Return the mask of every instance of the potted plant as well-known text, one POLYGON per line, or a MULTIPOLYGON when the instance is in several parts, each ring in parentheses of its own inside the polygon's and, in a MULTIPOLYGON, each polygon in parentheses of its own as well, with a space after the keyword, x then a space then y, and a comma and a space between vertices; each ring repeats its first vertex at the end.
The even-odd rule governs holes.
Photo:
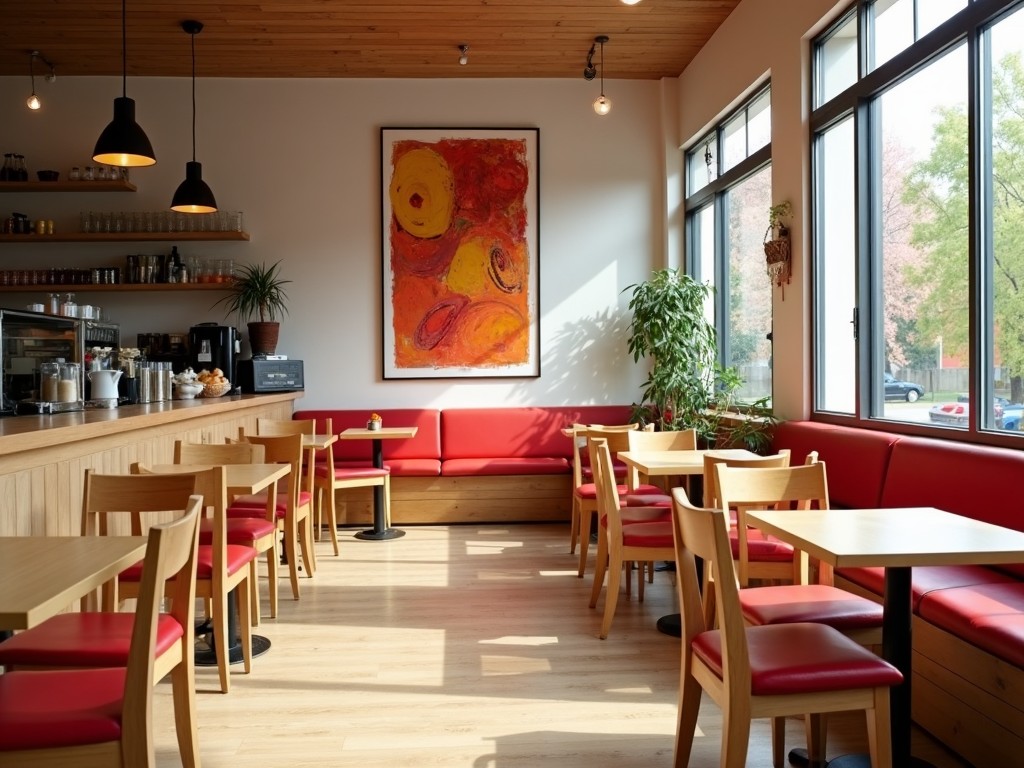
MULTIPOLYGON (((640 404, 634 403, 632 419, 644 424, 653 422, 659 430, 695 429, 702 445, 714 445, 718 441, 755 450, 767 447, 769 422, 763 416, 752 418, 732 412, 736 394, 744 382, 735 369, 721 366, 718 361, 716 330, 706 317, 705 306, 714 288, 674 269, 654 271, 650 280, 625 288, 633 293, 628 306, 634 315, 629 327, 628 348, 636 363, 642 358, 650 359, 650 368, 642 390, 640 404)), ((764 403, 755 404, 765 413, 764 403)))
POLYGON ((287 314, 287 295, 282 287, 292 281, 280 278, 280 260, 269 267, 265 264, 243 264, 236 273, 232 281, 229 294, 218 301, 214 306, 224 303, 227 307, 227 314, 237 314, 240 322, 247 322, 250 343, 253 355, 275 354, 279 331, 278 317, 287 314))
POLYGON ((767 272, 774 283, 780 287, 789 282, 791 277, 790 258, 791 252, 789 230, 784 220, 792 214, 792 208, 789 200, 769 207, 769 221, 764 240, 764 249, 766 258, 767 272))

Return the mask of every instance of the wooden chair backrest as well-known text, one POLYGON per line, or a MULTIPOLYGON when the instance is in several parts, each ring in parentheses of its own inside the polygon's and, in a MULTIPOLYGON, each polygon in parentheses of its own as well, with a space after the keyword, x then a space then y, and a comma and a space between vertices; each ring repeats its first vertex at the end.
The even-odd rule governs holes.
POLYGON ((718 503, 717 482, 714 467, 720 464, 742 468, 763 468, 786 467, 790 466, 791 455, 789 449, 782 449, 776 454, 746 459, 728 458, 711 454, 705 454, 703 458, 703 506, 720 508, 718 503))
POLYGON ((627 432, 628 450, 635 451, 697 450, 697 438, 695 429, 682 430, 654 432, 655 431, 637 430, 627 432))
POLYGON ((312 492, 312 473, 307 473, 304 479, 301 471, 303 459, 302 434, 297 433, 282 435, 246 435, 245 439, 250 443, 263 447, 266 463, 282 463, 289 464, 291 468, 290 474, 281 482, 286 484, 293 504, 298 502, 298 492, 308 484, 307 490, 312 492))
MULTIPOLYGON (((720 463, 714 466, 719 500, 723 509, 736 510, 737 530, 739 547, 738 572, 740 583, 746 585, 749 579, 749 556, 747 546, 747 512, 754 509, 829 509, 826 467, 824 461, 794 467, 766 468, 739 468, 720 463)), ((807 581, 806 565, 807 557, 803 555, 794 575, 794 580, 807 581)))
POLYGON ((257 435, 265 435, 270 436, 294 434, 302 434, 311 435, 316 434, 316 419, 295 420, 273 419, 262 417, 257 417, 257 435))
POLYGON ((610 448, 606 438, 589 436, 587 440, 591 464, 594 474, 594 481, 597 491, 597 508, 599 521, 604 520, 607 526, 609 540, 620 540, 622 533, 622 525, 620 513, 620 503, 610 448))
POLYGON ((186 507, 190 496, 196 492, 194 478, 188 476, 158 475, 103 474, 87 468, 84 474, 81 535, 110 535, 114 533, 123 533, 137 536, 146 535, 142 517, 146 513, 164 513, 155 522, 166 521, 174 511, 178 513, 186 507), (111 519, 115 516, 127 515, 129 522, 125 531, 123 523, 114 523, 115 531, 111 526, 111 519))
POLYGON ((190 443, 179 440, 175 441, 174 464, 214 464, 219 465, 234 464, 265 463, 265 452, 264 447, 247 442, 233 443, 190 443))
POLYGON ((739 589, 729 539, 729 521, 725 510, 694 507, 682 487, 672 490, 674 511, 673 528, 677 568, 676 581, 682 618, 682 647, 686 653, 697 635, 716 626, 721 632, 724 666, 724 680, 731 702, 739 702, 750 697, 750 665, 743 619, 739 601, 739 589), (716 586, 715 621, 705 615, 705 607, 702 599, 697 557, 710 569, 716 586))
MULTIPOLYGON (((616 425, 580 424, 572 424, 573 459, 574 488, 578 488, 584 482, 583 467, 589 463, 589 454, 587 440, 592 433, 599 438, 605 438, 612 433, 624 433, 639 429, 639 423, 616 425)), ((644 429, 653 429, 653 425, 650 425, 644 429)), ((626 450, 625 446, 616 450, 626 450)), ((627 445, 624 441, 621 445, 627 445)))
POLYGON ((185 475, 192 476, 194 480, 195 493, 202 496, 204 509, 210 510, 213 529, 212 542, 213 548, 214 570, 220 570, 226 567, 224 562, 227 543, 226 524, 226 512, 228 507, 226 473, 225 464, 217 465, 201 470, 164 471, 157 473, 146 463, 136 462, 131 465, 131 473, 138 475, 185 475))
MULTIPOLYGON (((203 501, 199 495, 191 495, 182 507, 184 514, 174 521, 152 525, 149 531, 127 664, 122 722, 122 753, 125 765, 140 766, 155 766, 155 752, 153 738, 153 682, 156 641, 160 610, 165 594, 171 597, 170 613, 188 633, 194 624, 199 511, 203 501)), ((136 485, 150 485, 150 480, 169 477, 162 475, 128 475, 141 480, 136 485)), ((182 476, 169 476, 178 479, 189 479, 182 476)))

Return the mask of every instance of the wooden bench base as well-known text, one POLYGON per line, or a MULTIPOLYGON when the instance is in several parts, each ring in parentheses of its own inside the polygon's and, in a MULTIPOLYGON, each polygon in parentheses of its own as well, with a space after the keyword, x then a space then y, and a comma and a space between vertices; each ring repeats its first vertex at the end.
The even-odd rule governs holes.
MULTIPOLYGON (((504 476, 410 477, 391 477, 391 520, 393 525, 414 524, 494 523, 529 522, 569 522, 571 510, 572 479, 570 475, 510 475, 504 476)), ((336 495, 338 522, 344 525, 366 525, 372 522, 372 490, 367 488, 337 490, 336 495)))

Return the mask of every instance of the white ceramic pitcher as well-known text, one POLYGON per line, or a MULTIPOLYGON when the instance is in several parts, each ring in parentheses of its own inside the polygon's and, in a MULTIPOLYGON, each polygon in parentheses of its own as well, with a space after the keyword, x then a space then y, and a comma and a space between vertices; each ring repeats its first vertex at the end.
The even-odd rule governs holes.
POLYGON ((123 372, 119 369, 117 370, 91 370, 87 374, 91 384, 91 390, 92 400, 118 398, 118 394, 117 383, 123 372))

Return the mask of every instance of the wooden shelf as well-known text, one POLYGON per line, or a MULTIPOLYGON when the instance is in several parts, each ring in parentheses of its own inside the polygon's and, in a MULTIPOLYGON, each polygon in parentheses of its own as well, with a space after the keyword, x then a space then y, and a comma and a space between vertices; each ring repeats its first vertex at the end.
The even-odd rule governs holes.
POLYGON ((81 293, 104 292, 115 293, 126 292, 189 291, 229 291, 231 286, 227 283, 157 283, 155 284, 101 284, 55 285, 44 284, 34 285, 0 285, 0 293, 81 293))
POLYGON ((217 241, 247 241, 251 238, 248 232, 226 231, 215 231, 213 232, 134 232, 112 233, 62 233, 50 235, 22 234, 0 234, 0 245, 7 243, 29 244, 105 242, 144 242, 163 241, 174 242, 217 241))
POLYGON ((0 182, 0 193, 39 192, 135 192, 138 188, 129 181, 119 180, 106 180, 102 181, 67 181, 45 182, 34 181, 18 182, 0 182))

